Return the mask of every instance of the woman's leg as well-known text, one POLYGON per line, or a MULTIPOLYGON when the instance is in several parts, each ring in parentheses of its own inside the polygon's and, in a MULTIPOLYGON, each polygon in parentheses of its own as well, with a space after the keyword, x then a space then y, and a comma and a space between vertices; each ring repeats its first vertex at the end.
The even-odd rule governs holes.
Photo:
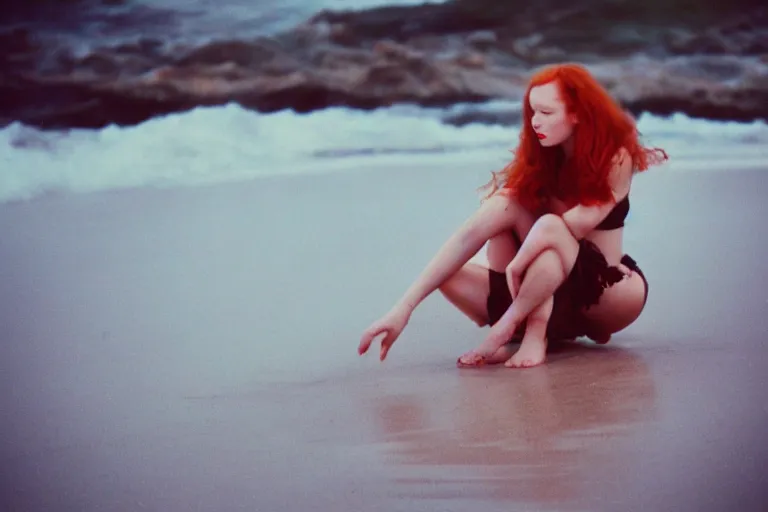
POLYGON ((518 350, 505 362, 505 366, 512 368, 525 368, 535 366, 542 363, 546 359, 547 342, 548 342, 546 334, 548 323, 552 314, 554 303, 554 297, 550 297, 532 311, 527 317, 525 334, 518 350))
MULTIPOLYGON (((489 334, 480 346, 460 358, 460 364, 469 365, 481 364, 501 347, 523 321, 553 296, 558 287, 563 283, 578 257, 579 246, 559 217, 551 215, 543 222, 539 223, 530 236, 547 237, 549 248, 541 252, 526 269, 524 278, 517 296, 507 311, 494 326, 489 334)), ((524 360, 534 365, 544 361, 546 349, 546 337, 534 336, 533 332, 528 338, 528 342, 519 358, 514 361, 510 360, 510 365, 516 365, 524 360)), ((538 317, 549 319, 549 314, 544 311, 537 311, 538 317)))
MULTIPOLYGON (((490 321, 488 314, 488 299, 490 294, 489 269, 476 263, 467 263, 455 274, 445 282, 439 289, 446 299, 480 327, 488 325, 490 321)), ((515 236, 511 232, 498 235, 489 240, 487 246, 488 267, 498 272, 504 269, 515 256, 518 246, 515 236)), ((486 360, 486 364, 498 364, 507 361, 514 353, 514 349, 505 344, 486 360)))
POLYGON ((440 286, 439 290, 447 300, 479 326, 483 327, 489 323, 486 305, 488 296, 490 291, 488 269, 476 263, 467 263, 457 272, 440 286))
POLYGON ((627 273, 627 277, 604 290, 597 304, 582 312, 584 318, 589 328, 597 333, 604 333, 607 342, 610 335, 626 328, 638 318, 644 308, 647 290, 645 281, 638 271, 623 267, 627 273))
MULTIPOLYGON (((487 301, 490 290, 489 284, 488 269, 475 263, 470 262, 466 264, 438 287, 447 300, 480 326, 488 325, 489 321, 487 309, 487 301)), ((488 263, 488 268, 503 273, 518 251, 520 241, 524 240, 536 220, 535 216, 520 205, 513 197, 503 192, 496 193, 503 197, 510 203, 505 209, 504 215, 513 215, 514 230, 496 235, 489 240, 486 247, 488 263)))
MULTIPOLYGON (((439 289, 446 299, 479 326, 489 325, 490 320, 488 314, 488 298, 490 293, 489 272, 487 268, 503 274, 519 248, 519 241, 524 239, 535 221, 534 215, 528 212, 519 206, 510 210, 518 212, 515 231, 502 233, 488 240, 486 251, 488 263, 488 268, 476 263, 468 263, 441 285, 439 289)), ((496 352, 493 357, 487 358, 486 363, 500 363, 509 359, 515 351, 504 344, 496 352)))

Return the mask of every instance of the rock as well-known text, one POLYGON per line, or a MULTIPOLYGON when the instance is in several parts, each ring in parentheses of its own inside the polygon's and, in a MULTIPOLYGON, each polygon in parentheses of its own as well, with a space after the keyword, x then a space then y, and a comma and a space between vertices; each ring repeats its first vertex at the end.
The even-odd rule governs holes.
POLYGON ((512 50, 520 57, 528 61, 533 60, 533 52, 543 41, 543 35, 539 33, 534 33, 536 34, 514 40, 512 44, 512 50))
POLYGON ((498 41, 496 33, 489 30, 482 30, 471 33, 467 38, 467 43, 474 48, 481 51, 487 50, 493 47, 498 41))
POLYGON ((348 34, 357 39, 358 44, 364 44, 367 40, 390 39, 401 42, 423 35, 442 35, 492 29, 506 26, 508 20, 519 14, 519 9, 513 9, 511 3, 501 7, 478 9, 474 5, 463 2, 451 1, 439 4, 428 3, 411 6, 389 6, 360 11, 344 11, 338 12, 322 11, 309 20, 309 24, 343 24, 348 34))
POLYGON ((481 69, 487 66, 486 58, 482 54, 475 52, 471 52, 462 54, 456 57, 454 62, 458 65, 464 67, 476 69, 481 69))
POLYGON ((253 43, 242 41, 218 41, 194 49, 179 58, 176 62, 179 66, 219 64, 225 62, 231 62, 239 66, 257 68, 272 60, 279 51, 267 43, 260 41, 253 43))
MULTIPOLYGON (((130 124, 158 115, 200 106, 235 102, 266 113, 286 108, 304 112, 335 106, 367 109, 402 102, 433 106, 501 99, 521 99, 530 70, 542 64, 569 60, 585 63, 630 111, 673 112, 747 120, 767 117, 765 52, 768 45, 768 14, 735 0, 715 17, 716 7, 701 8, 695 23, 658 15, 670 6, 651 0, 641 6, 628 0, 549 0, 544 4, 474 0, 455 0, 440 4, 380 8, 356 12, 323 12, 288 32, 246 41, 221 40, 194 47, 168 47, 158 40, 140 39, 134 43, 96 49, 83 58, 51 41, 43 42, 22 31, 0 33, 0 58, 13 64, 0 71, 0 120, 15 119, 40 127, 99 127, 109 123, 130 124)), ((458 125, 469 122, 508 122, 512 117, 480 110, 455 116, 447 121, 458 125)))
POLYGON ((736 36, 735 38, 739 47, 739 53, 746 55, 763 55, 768 53, 768 30, 765 29, 754 33, 736 36))
POLYGON ((643 59, 617 66, 611 73, 620 76, 609 89, 622 104, 637 116, 645 110, 662 116, 682 111, 691 116, 722 120, 741 120, 768 119, 768 90, 765 86, 768 82, 768 67, 741 66, 734 64, 731 57, 700 56, 692 65, 699 73, 694 73, 678 61, 668 63, 643 59), (733 71, 727 80, 716 79, 725 68, 733 71))
POLYGON ((0 51, 2 51, 2 55, 26 54, 35 52, 41 48, 39 44, 35 42, 29 30, 24 28, 16 28, 4 32, 0 32, 0 51))
POLYGON ((639 27, 626 24, 621 25, 613 25, 607 32, 604 38, 606 45, 606 54, 612 54, 625 55, 640 50, 648 45, 648 38, 639 27))
POLYGON ((703 33, 698 33, 679 31, 667 38, 667 48, 671 53, 680 55, 703 54, 725 54, 733 51, 727 40, 723 38, 715 31, 710 31, 703 33))
POLYGON ((27 29, 17 28, 11 30, 0 32, 0 80, 2 77, 3 73, 13 69, 33 69, 37 63, 41 58, 41 45, 27 29))
POLYGON ((728 55, 718 58, 709 58, 702 56, 698 56, 688 57, 683 60, 674 62, 669 65, 668 69, 673 70, 676 76, 696 78, 705 80, 715 83, 725 83, 744 76, 747 70, 751 67, 748 62, 735 56, 728 55))
POLYGON ((355 46, 359 40, 358 36, 353 32, 343 23, 333 23, 329 28, 329 40, 337 44, 344 46, 355 46))
POLYGON ((421 52, 412 50, 406 46, 389 40, 380 40, 375 43, 373 47, 373 53, 391 60, 404 62, 404 63, 423 60, 424 56, 421 52))
POLYGON ((116 52, 128 54, 135 54, 145 56, 160 56, 163 46, 163 42, 155 39, 146 38, 142 38, 133 43, 126 43, 118 45, 115 49, 116 52))
MULTIPOLYGON (((341 48, 332 48, 325 46, 320 46, 311 53, 310 60, 313 66, 331 71, 346 70, 352 68, 358 68, 370 64, 375 57, 371 52, 357 49, 341 48)), ((297 62, 297 69, 301 66, 297 62)))

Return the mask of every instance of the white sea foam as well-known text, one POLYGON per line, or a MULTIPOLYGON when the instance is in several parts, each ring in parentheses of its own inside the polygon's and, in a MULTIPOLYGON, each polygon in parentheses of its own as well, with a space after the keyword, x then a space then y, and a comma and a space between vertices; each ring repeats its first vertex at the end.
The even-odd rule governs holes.
MULTIPOLYGON (((331 171, 344 168, 365 169, 365 163, 390 162, 394 164, 484 159, 504 161, 517 140, 518 127, 472 124, 459 128, 440 121, 447 111, 403 106, 371 111, 332 108, 310 114, 298 114, 288 111, 262 115, 231 104, 219 107, 202 107, 186 112, 159 117, 132 127, 111 126, 100 130, 41 131, 15 122, 0 131, 0 201, 32 198, 50 191, 87 192, 144 186, 192 186, 200 184, 253 179, 264 176, 331 171)), ((768 127, 764 122, 743 123, 706 121, 678 115, 666 119, 644 114, 637 122, 647 144, 663 146, 671 156, 670 168, 690 170, 764 165, 768 154, 768 127)), ((490 104, 488 110, 511 108, 515 105, 490 104)))

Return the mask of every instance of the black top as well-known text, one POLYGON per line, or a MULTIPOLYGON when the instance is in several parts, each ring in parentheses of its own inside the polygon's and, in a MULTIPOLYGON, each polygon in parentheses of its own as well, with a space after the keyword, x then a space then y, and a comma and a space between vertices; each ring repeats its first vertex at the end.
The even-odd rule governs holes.
POLYGON ((616 204, 609 214, 595 229, 600 230, 610 230, 619 228, 624 226, 624 221, 628 214, 630 205, 629 204, 629 199, 628 194, 621 201, 616 204))

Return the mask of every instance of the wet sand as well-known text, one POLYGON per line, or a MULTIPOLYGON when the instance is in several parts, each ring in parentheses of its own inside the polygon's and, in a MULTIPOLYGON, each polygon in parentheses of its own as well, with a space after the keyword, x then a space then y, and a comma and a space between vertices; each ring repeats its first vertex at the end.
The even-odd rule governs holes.
POLYGON ((141 190, 50 198, 0 206, 0 380, 5 393, 1 442, 3 511, 350 510, 361 511, 494 510, 757 511, 766 503, 768 445, 762 438, 766 425, 768 274, 765 264, 768 173, 761 171, 693 172, 658 171, 637 177, 625 245, 651 280, 649 303, 641 319, 602 348, 585 341, 553 350, 546 366, 528 370, 457 370, 455 359, 485 334, 435 294, 425 301, 383 365, 373 353, 361 358, 355 353, 361 331, 401 294, 448 235, 478 204, 472 189, 486 179, 486 167, 454 167, 370 168, 367 172, 265 179, 250 183, 171 190, 141 190))

